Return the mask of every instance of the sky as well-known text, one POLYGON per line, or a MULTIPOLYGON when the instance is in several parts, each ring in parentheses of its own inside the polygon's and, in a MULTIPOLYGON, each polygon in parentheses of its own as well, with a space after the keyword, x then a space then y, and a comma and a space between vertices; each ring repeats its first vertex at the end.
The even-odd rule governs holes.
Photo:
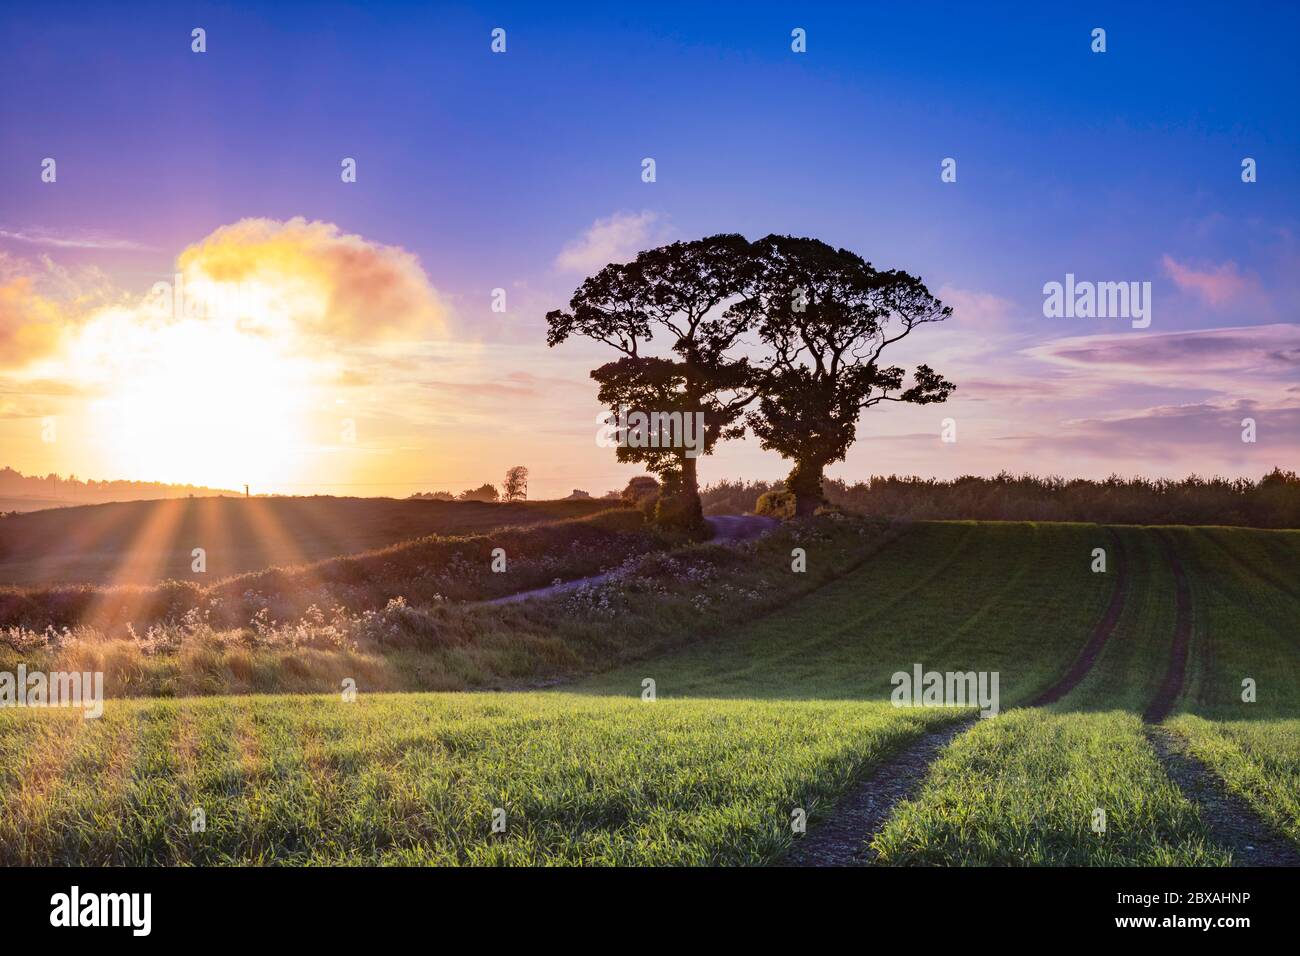
MULTIPOLYGON (((511 464, 530 468, 532 498, 621 488, 638 470, 595 442, 598 405, 588 371, 615 356, 592 342, 546 347, 544 313, 564 305, 584 276, 659 243, 725 232, 808 235, 919 276, 955 313, 895 346, 899 363, 928 362, 958 386, 943 406, 880 406, 864 413, 853 449, 827 473, 850 480, 891 473, 945 477, 1006 471, 1077 476, 1259 475, 1300 460, 1300 94, 1293 49, 1300 13, 1287 4, 1180 5, 1176 12, 1113 5, 771 4, 216 4, 45 4, 0 10, 0 463, 28 473, 189 482, 267 492, 396 495, 497 483, 511 464), (1044 286, 1075 281, 1150 283, 1150 322, 1044 314, 1044 286), (223 282, 255 304, 234 309, 175 291, 223 282), (655 159, 655 181, 642 181, 643 159, 655 159), (792 50, 794 29, 804 30, 806 52, 792 50)), ((789 465, 750 439, 722 444, 700 467, 702 480, 781 478, 789 465)))

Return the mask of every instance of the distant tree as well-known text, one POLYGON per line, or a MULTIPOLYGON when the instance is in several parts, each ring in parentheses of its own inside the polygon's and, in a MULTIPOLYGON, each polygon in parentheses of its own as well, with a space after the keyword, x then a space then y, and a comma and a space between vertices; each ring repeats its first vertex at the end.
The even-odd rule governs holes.
POLYGON ((591 499, 592 497, 590 493, 580 489, 574 489, 571 494, 561 500, 578 500, 591 499))
POLYGON ((503 486, 503 499, 508 502, 513 501, 525 500, 527 496, 528 470, 525 466, 513 466, 507 471, 503 486))
POLYGON ((602 495, 602 500, 612 500, 616 501, 621 500, 621 493, 617 490, 611 490, 602 495))
POLYGON ((622 499, 634 504, 644 498, 657 493, 660 487, 659 482, 651 476, 643 475, 631 478, 621 494, 622 499))
POLYGON ((704 426, 694 449, 661 423, 640 434, 649 440, 644 447, 632 447, 628 439, 633 428, 620 425, 613 429, 619 461, 639 462, 660 477, 665 488, 656 516, 662 523, 698 527, 703 521, 697 482, 697 456, 710 454, 718 440, 743 435, 742 414, 755 395, 747 389, 751 377, 748 360, 728 354, 744 332, 747 319, 717 309, 735 300, 744 289, 753 265, 747 240, 739 235, 725 233, 690 242, 678 242, 639 253, 633 262, 608 265, 582 283, 571 299, 568 309, 548 312, 548 345, 554 347, 575 334, 605 343, 622 357, 592 371, 601 403, 616 416, 620 410, 676 416, 676 424, 696 421, 695 414, 702 414, 704 426), (666 338, 665 354, 654 356, 644 354, 655 334, 666 338))
POLYGON ((494 502, 498 500, 499 496, 497 489, 489 483, 485 484, 475 489, 470 489, 465 491, 460 494, 459 499, 463 501, 475 501, 494 502))
POLYGON ((925 404, 943 402, 956 387, 923 363, 914 369, 912 386, 904 389, 905 369, 881 364, 882 352, 921 325, 946 320, 952 313, 916 277, 900 271, 879 272, 857 254, 815 240, 771 235, 754 245, 758 266, 748 300, 734 311, 749 314, 770 354, 763 365, 758 406, 746 418, 764 448, 775 450, 794 464, 784 486, 795 496, 795 515, 810 515, 821 502, 824 467, 843 458, 855 438, 860 412, 883 402, 925 404))

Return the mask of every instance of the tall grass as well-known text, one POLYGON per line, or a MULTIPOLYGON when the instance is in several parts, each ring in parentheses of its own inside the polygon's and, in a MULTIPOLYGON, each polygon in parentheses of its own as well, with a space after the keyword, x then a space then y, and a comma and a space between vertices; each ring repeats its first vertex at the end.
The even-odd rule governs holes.
MULTIPOLYGON (((734 630, 738 624, 796 599, 856 565, 900 532, 892 524, 867 520, 827 518, 737 546, 705 544, 633 555, 614 568, 611 578, 552 599, 494 606, 437 601, 415 603, 398 594, 372 610, 309 606, 301 617, 276 617, 264 606, 242 621, 223 627, 204 609, 189 609, 179 616, 109 634, 86 626, 63 629, 0 628, 0 672, 24 663, 33 671, 103 671, 108 696, 181 696, 193 694, 337 690, 344 676, 371 690, 453 690, 538 684, 602 669, 648 654, 734 630), (795 544, 807 549, 811 559, 807 573, 792 574, 790 552, 795 544)), ((411 580, 391 579, 393 588, 410 587, 411 580)))

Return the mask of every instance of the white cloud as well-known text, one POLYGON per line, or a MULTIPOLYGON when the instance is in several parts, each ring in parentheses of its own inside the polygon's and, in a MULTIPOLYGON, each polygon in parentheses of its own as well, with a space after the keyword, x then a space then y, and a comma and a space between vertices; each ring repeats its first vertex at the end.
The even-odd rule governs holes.
POLYGON ((89 233, 74 235, 60 236, 41 231, 28 231, 0 229, 0 239, 58 248, 113 250, 143 250, 149 248, 133 241, 89 233))
POLYGON ((568 272, 592 273, 612 262, 627 262, 639 252, 660 242, 667 230, 655 212, 644 210, 639 213, 617 212, 606 218, 598 219, 577 239, 567 244, 555 260, 555 267, 568 272))

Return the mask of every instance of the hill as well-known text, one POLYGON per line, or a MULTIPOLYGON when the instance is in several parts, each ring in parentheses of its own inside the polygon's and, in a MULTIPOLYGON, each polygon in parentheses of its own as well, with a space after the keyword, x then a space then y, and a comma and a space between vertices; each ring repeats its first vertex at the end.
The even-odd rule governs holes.
POLYGON ((592 514, 609 507, 609 501, 499 503, 315 496, 275 498, 215 497, 126 502, 54 509, 26 514, 0 516, 0 584, 36 586, 79 583, 104 584, 151 584, 165 579, 192 580, 193 548, 206 550, 206 581, 275 566, 297 565, 386 546, 427 535, 464 535, 505 526, 529 525, 592 514))
POLYGON ((6 863, 310 862, 699 864, 776 862, 808 840, 846 841, 855 857, 884 863, 1207 864, 1251 861, 1267 834, 1221 826, 1226 810, 1183 780, 1186 766, 1200 766, 1258 829, 1262 820, 1293 853, 1300 847, 1300 662, 1294 625, 1300 618, 1300 534, 1245 529, 941 522, 861 529, 868 542, 853 564, 825 565, 854 525, 841 521, 798 527, 736 550, 706 546, 658 557, 632 577, 539 606, 448 609, 419 645, 421 665, 452 674, 481 645, 515 640, 497 666, 533 676, 592 665, 605 672, 543 694, 370 694, 363 675, 357 701, 330 695, 111 702, 104 718, 13 711, 0 714, 2 778, 39 782, 3 794, 0 857, 6 863), (1001 678, 1000 716, 968 726, 969 709, 891 707, 892 676, 917 664, 934 671, 997 671, 1001 678), (921 765, 919 790, 894 792, 879 828, 829 827, 827 820, 855 819, 837 808, 862 788, 888 785, 905 756, 947 724, 947 737, 921 765), (791 543, 804 547, 816 588, 792 592, 791 543), (197 840, 187 827, 191 805, 207 807, 209 830, 197 840), (1259 700, 1242 697, 1243 677, 1259 680, 1259 700), (506 832, 492 834, 493 807, 505 811, 506 832), (790 827, 801 811, 810 821, 807 837, 790 827), (1096 548, 1106 549, 1107 570, 1093 571, 1096 548))

